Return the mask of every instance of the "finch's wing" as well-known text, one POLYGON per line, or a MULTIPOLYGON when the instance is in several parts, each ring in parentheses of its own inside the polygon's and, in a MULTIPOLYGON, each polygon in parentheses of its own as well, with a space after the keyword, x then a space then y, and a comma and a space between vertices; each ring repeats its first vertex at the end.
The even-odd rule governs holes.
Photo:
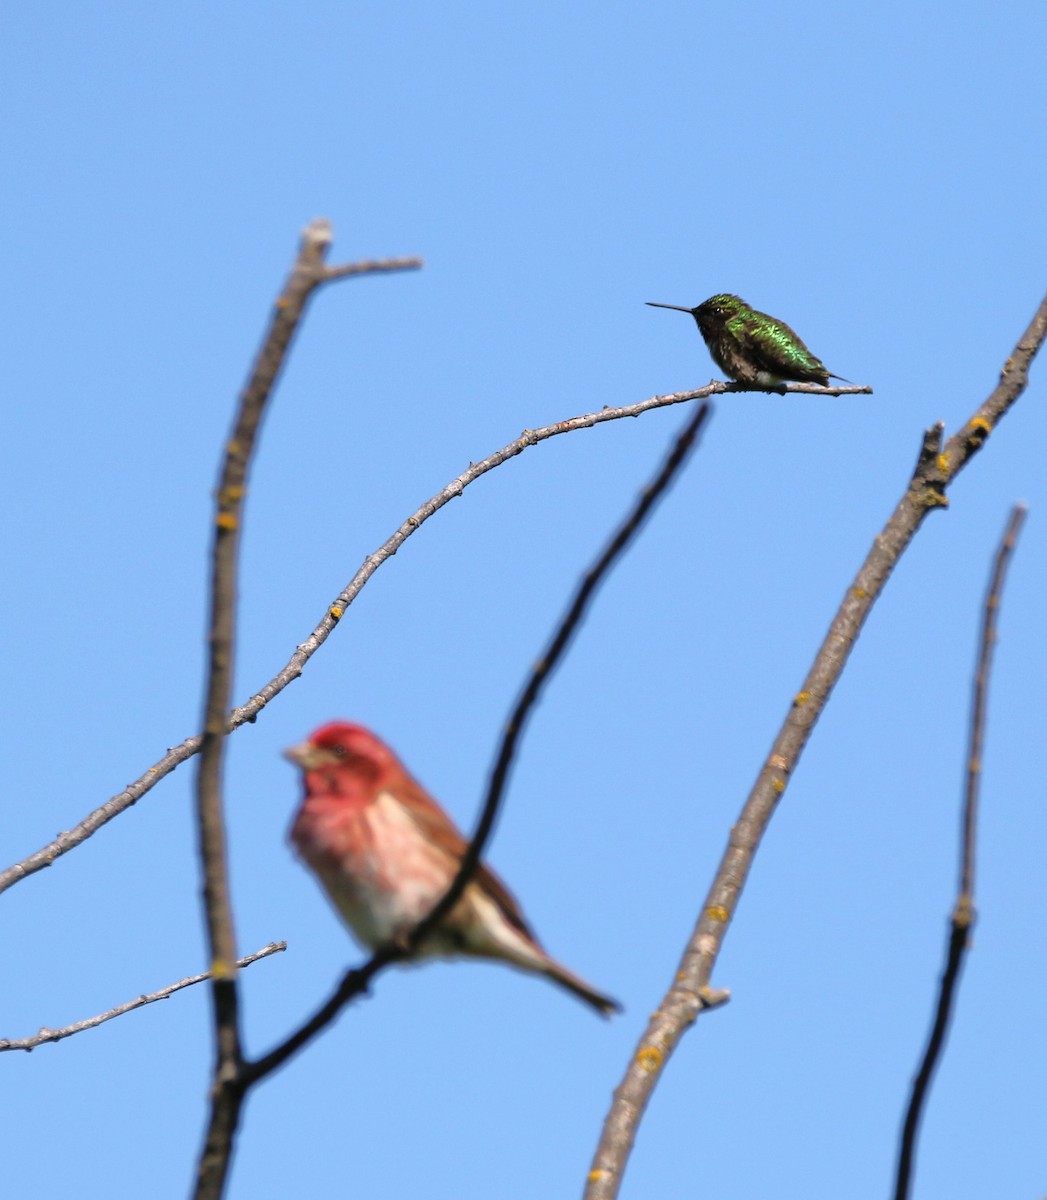
MULTIPOLYGON (((447 814, 416 781, 405 773, 405 777, 397 789, 397 799, 428 840, 446 854, 456 869, 465 854, 468 844, 447 814)), ((472 879, 498 906, 511 924, 527 937, 537 943, 537 939, 524 918, 516 899, 497 875, 481 862, 475 869, 472 879)))

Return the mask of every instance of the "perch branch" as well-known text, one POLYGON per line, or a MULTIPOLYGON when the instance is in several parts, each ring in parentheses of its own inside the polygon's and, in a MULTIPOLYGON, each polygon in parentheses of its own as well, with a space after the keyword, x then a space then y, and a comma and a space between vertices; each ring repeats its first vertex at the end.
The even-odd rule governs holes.
MULTIPOLYGON (((516 439, 468 468, 412 513, 396 532, 364 560, 359 570, 327 607, 318 625, 271 680, 229 715, 228 733, 254 720, 267 704, 302 674, 302 668, 324 643, 367 581, 429 518, 487 472, 548 438, 627 417, 638 417, 655 409, 732 392, 762 390, 744 388, 739 384, 716 381, 692 392, 671 392, 617 408, 606 408, 535 429, 527 429, 516 439)), ((133 806, 165 776, 200 752, 204 736, 197 733, 172 747, 132 783, 40 849, 0 872, 0 892, 36 873, 87 840, 111 820, 133 806)), ((812 395, 833 396, 869 395, 872 387, 823 388, 811 383, 788 384, 786 391, 812 395)), ((389 263, 369 264, 387 270, 418 266, 419 259, 393 259, 389 263)), ((337 278, 354 272, 347 268, 330 268, 325 278, 337 278)))

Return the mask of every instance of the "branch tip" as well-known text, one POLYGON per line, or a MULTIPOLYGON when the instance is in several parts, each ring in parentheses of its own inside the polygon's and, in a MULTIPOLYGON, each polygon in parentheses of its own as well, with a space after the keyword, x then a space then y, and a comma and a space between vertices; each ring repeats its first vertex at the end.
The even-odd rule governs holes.
POLYGON ((732 994, 730 989, 712 989, 706 985, 699 989, 698 995, 702 1008, 710 1010, 723 1006, 730 1001, 732 994))
POLYGON ((327 252, 333 242, 334 232, 332 223, 327 218, 315 218, 303 229, 301 242, 303 251, 323 257, 327 252))

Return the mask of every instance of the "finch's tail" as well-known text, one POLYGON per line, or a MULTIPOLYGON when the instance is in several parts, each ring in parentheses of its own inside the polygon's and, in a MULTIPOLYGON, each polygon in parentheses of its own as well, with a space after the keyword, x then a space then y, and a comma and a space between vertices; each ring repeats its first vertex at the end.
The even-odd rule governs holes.
POLYGON ((618 1001, 598 991, 554 960, 549 959, 545 972, 547 976, 606 1017, 622 1011, 622 1006, 618 1001))

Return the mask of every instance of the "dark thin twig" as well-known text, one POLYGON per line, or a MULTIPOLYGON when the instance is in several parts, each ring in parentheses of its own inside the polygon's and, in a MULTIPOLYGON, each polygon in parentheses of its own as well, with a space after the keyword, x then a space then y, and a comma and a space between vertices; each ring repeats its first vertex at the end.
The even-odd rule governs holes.
MULTIPOLYGON (((57 1029, 43 1028, 35 1036, 18 1039, 0 1039, 0 1052, 20 1050, 28 1052, 43 1044, 57 1041, 100 1025, 112 1019, 152 1003, 169 997, 180 990, 212 978, 209 972, 185 978, 158 990, 117 1006, 98 1015, 57 1029)), ((269 944, 259 951, 238 960, 236 964, 237 969, 242 969, 261 959, 286 949, 286 941, 280 941, 269 944)))
MULTIPOLYGON (((655 396, 628 406, 608 407, 525 432, 511 442, 468 468, 417 509, 375 552, 368 556, 348 584, 326 608, 323 617, 307 638, 298 645, 285 666, 265 685, 229 715, 229 731, 255 720, 261 710, 301 674, 305 665, 333 631, 347 609, 376 570, 393 555, 422 524, 484 474, 539 443, 553 437, 627 417, 637 417, 652 410, 715 395, 749 390, 737 384, 715 381, 700 389, 655 396)), ((86 840, 120 813, 132 806, 158 782, 200 751, 203 736, 195 734, 173 747, 133 782, 48 844, 0 872, 0 892, 44 868, 86 840)), ((828 388, 799 383, 786 385, 789 393, 835 396, 869 394, 873 389, 859 386, 828 388)), ((368 265, 376 269, 403 269, 418 265, 420 260, 404 259, 368 265)), ((328 268, 325 281, 350 272, 348 268, 328 268)))
POLYGON ((643 491, 635 507, 613 536, 599 558, 584 576, 568 610, 544 654, 535 664, 506 725, 499 753, 489 781, 488 793, 479 823, 455 879, 446 894, 414 932, 410 945, 417 946, 455 906, 480 858, 490 835, 520 737, 542 690, 573 637, 597 588, 640 529, 655 505, 668 488, 696 444, 698 434, 710 411, 707 403, 701 406, 679 434, 656 477, 643 491))
POLYGON ((945 1042, 964 957, 970 944, 970 935, 975 921, 974 886, 977 816, 990 673, 997 635, 996 626, 1008 565, 1027 512, 1020 504, 1012 510, 1006 530, 996 553, 994 566, 984 605, 978 662, 973 691, 967 766, 958 897, 951 916, 945 966, 941 978, 934 1021, 921 1063, 914 1079, 900 1140, 894 1200, 907 1200, 911 1187, 917 1137, 927 1095, 945 1042))
POLYGON ((980 642, 980 655, 973 689, 972 712, 964 807, 963 838, 964 851, 961 859, 958 909, 970 905, 973 912, 976 836, 981 769, 984 748, 989 680, 997 635, 998 614, 1008 566, 1027 515, 1027 508, 1020 504, 1014 507, 996 556, 993 573, 986 598, 980 642))
POLYGON ((584 1200, 612 1200, 617 1196, 643 1113, 667 1061, 702 1010, 723 999, 725 993, 711 990, 710 978, 763 835, 815 725, 848 660, 864 622, 894 568, 928 513, 948 505, 946 489, 979 449, 1027 385, 1029 367, 1047 335, 1047 297, 1004 365, 999 384, 967 423, 943 445, 943 427, 940 423, 925 432, 913 476, 898 506, 875 541, 839 609, 761 769, 728 842, 671 987, 649 1021, 623 1075, 606 1118, 588 1176, 584 1200))
POLYGON ((544 686, 563 655, 599 585, 637 533, 660 497, 664 494, 696 443, 698 434, 711 409, 707 402, 695 413, 678 436, 657 475, 644 490, 634 508, 582 580, 546 651, 534 666, 508 721, 489 781, 481 816, 456 876, 444 895, 402 945, 384 947, 360 968, 348 971, 329 1000, 293 1035, 260 1060, 244 1065, 243 1077, 248 1085, 275 1070, 329 1023, 348 1001, 365 990, 371 980, 384 967, 407 956, 457 903, 480 859, 494 824, 519 739, 544 686))
POLYGON ((318 219, 305 228, 296 261, 271 316, 269 327, 240 398, 231 436, 226 443, 216 500, 210 579, 210 613, 204 715, 196 789, 198 844, 202 867, 206 927, 211 963, 211 992, 216 1055, 210 1094, 210 1116, 198 1167, 195 1194, 198 1200, 217 1200, 222 1195, 241 1109, 243 1090, 237 1085, 243 1062, 239 1024, 239 1000, 235 964, 235 937, 228 877, 221 778, 233 673, 239 547, 249 471, 267 403, 278 379, 309 302, 317 288, 330 280, 377 270, 397 269, 404 264, 370 263, 330 269, 324 263, 333 238, 330 223, 318 219))

